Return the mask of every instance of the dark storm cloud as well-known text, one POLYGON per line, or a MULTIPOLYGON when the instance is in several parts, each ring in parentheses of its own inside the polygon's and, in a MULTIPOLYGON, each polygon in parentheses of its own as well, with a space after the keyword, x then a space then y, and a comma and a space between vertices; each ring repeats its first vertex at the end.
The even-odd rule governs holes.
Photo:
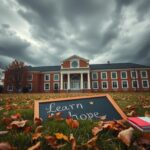
MULTIPOLYGON (((11 58, 17 57, 22 59, 28 63, 35 65, 50 65, 59 64, 61 60, 70 55, 76 54, 89 59, 96 63, 104 63, 108 60, 115 62, 132 62, 146 64, 150 65, 149 62, 150 55, 149 51, 150 47, 149 41, 150 29, 150 23, 149 19, 150 13, 150 0, 144 0, 140 1, 134 0, 60 0, 18 0, 14 1, 15 5, 14 9, 19 17, 23 19, 27 23, 29 28, 28 31, 31 36, 24 38, 19 37, 13 29, 9 32, 11 27, 3 21, 0 32, 5 35, 0 37, 0 55, 11 58)), ((6 13, 6 8, 1 9, 6 13)))

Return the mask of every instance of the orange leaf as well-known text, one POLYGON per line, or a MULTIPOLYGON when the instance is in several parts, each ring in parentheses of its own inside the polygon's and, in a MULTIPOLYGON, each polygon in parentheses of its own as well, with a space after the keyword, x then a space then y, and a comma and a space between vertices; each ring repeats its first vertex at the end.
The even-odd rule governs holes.
POLYGON ((96 142, 98 138, 98 136, 95 136, 89 140, 85 145, 86 146, 89 148, 92 148, 94 150, 99 150, 99 148, 96 143, 96 142))
POLYGON ((67 118, 66 120, 66 124, 67 123, 69 127, 74 128, 78 128, 79 126, 79 122, 76 120, 71 119, 73 118, 67 118))
POLYGON ((26 127, 25 126, 24 132, 27 133, 28 133, 32 131, 32 127, 30 126, 26 127))
POLYGON ((131 127, 127 129, 119 132, 118 137, 122 142, 128 146, 132 145, 131 144, 133 133, 134 129, 131 127))
POLYGON ((74 134, 70 134, 70 138, 69 139, 71 143, 72 147, 72 150, 76 150, 76 140, 73 135, 74 134))
POLYGON ((28 150, 40 150, 41 142, 37 142, 36 144, 27 149, 28 150))
POLYGON ((96 135, 101 131, 104 129, 101 127, 94 127, 92 130, 92 134, 95 136, 96 135))
POLYGON ((68 141, 68 137, 62 133, 55 133, 56 138, 59 140, 64 139, 62 140, 68 141))
POLYGON ((33 141, 36 140, 42 136, 42 133, 35 133, 33 134, 32 135, 32 139, 33 141))
POLYGON ((43 126, 39 125, 41 126, 39 126, 35 129, 35 133, 37 133, 41 132, 41 131, 43 128, 43 126))
POLYGON ((38 126, 42 124, 42 119, 40 118, 35 118, 34 123, 38 126))

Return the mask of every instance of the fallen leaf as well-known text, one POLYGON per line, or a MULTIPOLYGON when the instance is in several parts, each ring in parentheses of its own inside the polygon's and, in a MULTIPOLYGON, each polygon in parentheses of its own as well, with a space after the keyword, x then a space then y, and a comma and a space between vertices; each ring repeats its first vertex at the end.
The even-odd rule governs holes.
POLYGON ((89 148, 92 148, 94 150, 100 150, 96 143, 96 142, 98 138, 98 136, 95 136, 88 141, 87 142, 85 145, 86 146, 89 148))
POLYGON ((2 120, 2 122, 8 125, 9 124, 12 122, 12 119, 7 117, 4 117, 2 120))
POLYGON ((38 133, 42 131, 43 127, 44 126, 39 125, 41 126, 39 126, 35 129, 35 133, 38 133))
POLYGON ((10 131, 0 131, 0 135, 4 135, 8 133, 10 131))
POLYGON ((78 121, 71 118, 67 118, 66 121, 67 125, 72 128, 78 128, 79 126, 79 122, 78 121))
POLYGON ((130 146, 132 141, 132 138, 134 129, 131 127, 129 128, 119 132, 118 137, 122 142, 128 146, 130 146))
POLYGON ((102 115, 104 116, 100 116, 99 119, 103 121, 104 119, 105 121, 107 117, 105 116, 107 115, 102 115))
POLYGON ((101 127, 94 127, 92 130, 92 134, 95 136, 96 135, 101 131, 104 129, 101 127))
POLYGON ((127 116, 131 116, 129 117, 134 116, 136 115, 136 114, 135 110, 130 111, 132 112, 127 113, 127 116))
POLYGON ((17 114, 11 115, 11 119, 16 120, 16 119, 20 119, 21 118, 21 114, 19 113, 15 113, 17 114))
POLYGON ((41 125, 43 120, 40 118, 35 118, 34 122, 37 126, 41 125))
POLYGON ((42 136, 42 133, 35 133, 33 134, 32 135, 32 139, 33 141, 36 140, 42 136))
POLYGON ((30 133, 32 131, 32 127, 30 126, 28 126, 24 128, 24 132, 26 133, 30 133))
POLYGON ((76 150, 76 140, 74 136, 72 135, 74 134, 70 134, 70 138, 69 139, 71 143, 72 147, 72 150, 76 150))
POLYGON ((58 121, 64 120, 61 116, 62 112, 58 112, 54 115, 54 119, 58 121))
POLYGON ((25 127, 25 126, 28 121, 29 120, 23 120, 21 121, 16 121, 10 122, 12 123, 8 126, 7 127, 8 129, 17 128, 21 128, 25 127))
POLYGON ((4 109, 3 107, 0 107, 0 111, 4 109))
POLYGON ((36 144, 27 149, 28 150, 40 150, 41 142, 37 142, 36 144))
POLYGON ((68 137, 62 133, 55 133, 56 139, 61 140, 62 139, 66 141, 68 141, 68 137))
POLYGON ((0 142, 0 150, 15 150, 15 148, 13 148, 10 144, 6 142, 2 142, 1 144, 0 142))
POLYGON ((146 111, 145 113, 145 117, 150 117, 150 112, 146 111))

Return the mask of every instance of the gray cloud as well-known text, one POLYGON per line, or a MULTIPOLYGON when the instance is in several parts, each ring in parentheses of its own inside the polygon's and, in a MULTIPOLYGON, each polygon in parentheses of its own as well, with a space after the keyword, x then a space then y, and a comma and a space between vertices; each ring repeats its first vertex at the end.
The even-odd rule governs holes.
MULTIPOLYGON (((149 0, 138 1, 136 0, 74 0, 63 0, 59 1, 55 0, 18 0, 16 1, 12 0, 13 8, 9 8, 9 13, 6 13, 7 5, 3 2, 1 6, 1 10, 4 15, 0 17, 2 19, 0 31, 0 55, 5 57, 21 59, 27 63, 33 65, 49 65, 60 64, 60 61, 70 55, 76 54, 89 59, 93 63, 104 63, 108 60, 115 62, 132 62, 150 65, 149 61, 150 55, 149 48, 150 50, 149 38, 150 32, 149 28, 150 24, 149 18, 150 14, 150 4, 149 0), (13 25, 8 25, 7 19, 11 12, 22 21, 19 23, 23 26, 19 30, 15 29, 13 25), (7 18, 3 19, 5 15, 7 18)), ((19 26, 18 21, 11 19, 16 21, 16 27, 19 26)))

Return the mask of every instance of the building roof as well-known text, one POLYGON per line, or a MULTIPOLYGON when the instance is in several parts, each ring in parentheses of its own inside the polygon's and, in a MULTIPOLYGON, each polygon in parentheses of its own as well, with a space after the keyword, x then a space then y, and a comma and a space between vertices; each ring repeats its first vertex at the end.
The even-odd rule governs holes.
POLYGON ((100 70, 103 69, 101 70, 108 69, 122 69, 137 68, 150 68, 150 66, 148 66, 132 63, 112 63, 108 64, 91 64, 90 67, 91 70, 100 70))
MULTIPOLYGON (((90 69, 93 70, 98 70, 113 69, 122 69, 137 68, 150 68, 150 66, 148 66, 132 63, 112 63, 108 64, 90 64, 90 69)), ((31 71, 38 71, 42 72, 55 71, 59 71, 61 70, 61 66, 42 66, 36 67, 28 66, 28 70, 31 71)))

